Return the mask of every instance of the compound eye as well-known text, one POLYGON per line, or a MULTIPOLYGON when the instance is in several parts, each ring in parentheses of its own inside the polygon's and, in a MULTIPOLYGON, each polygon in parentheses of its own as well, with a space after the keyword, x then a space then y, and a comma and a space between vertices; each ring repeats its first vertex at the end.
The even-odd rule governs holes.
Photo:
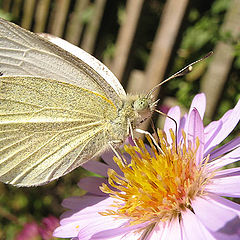
POLYGON ((141 111, 147 109, 149 107, 149 103, 147 98, 142 98, 138 99, 134 102, 133 107, 136 111, 141 111))

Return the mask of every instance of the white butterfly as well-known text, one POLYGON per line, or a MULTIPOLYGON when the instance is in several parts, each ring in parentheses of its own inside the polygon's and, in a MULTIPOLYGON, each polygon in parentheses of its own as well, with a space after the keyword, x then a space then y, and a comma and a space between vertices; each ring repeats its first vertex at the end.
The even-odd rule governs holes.
POLYGON ((1 75, 0 80, 0 181, 19 186, 33 186, 45 184, 66 174, 87 161, 99 155, 110 146, 119 146, 124 141, 133 129, 152 114, 155 107, 151 94, 143 96, 135 96, 127 95, 119 82, 109 69, 96 59, 82 50, 63 40, 56 38, 51 38, 52 43, 37 35, 21 28, 0 18, 0 71, 1 75), (57 45, 63 46, 65 50, 61 48, 57 45))

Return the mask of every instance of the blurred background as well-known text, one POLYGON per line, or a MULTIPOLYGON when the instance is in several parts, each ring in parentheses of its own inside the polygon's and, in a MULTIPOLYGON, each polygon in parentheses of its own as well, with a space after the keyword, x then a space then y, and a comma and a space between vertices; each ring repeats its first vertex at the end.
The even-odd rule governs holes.
MULTIPOLYGON (((172 80, 159 88, 155 95, 160 99, 158 108, 165 113, 171 106, 180 105, 183 112, 190 106, 193 96, 201 91, 207 95, 207 106, 205 118, 205 124, 212 120, 217 120, 228 110, 234 107, 240 97, 240 0, 211 0, 207 1, 195 0, 84 0, 0 0, 0 17, 4 18, 34 32, 47 32, 67 40, 80 47, 100 60, 112 70, 128 93, 141 93, 146 92, 164 79, 190 63, 202 57, 212 50, 215 54, 194 66, 193 71, 186 76, 172 80)), ((0 183, 0 239, 17 239, 17 234, 22 231, 25 223, 31 223, 42 224, 42 219, 50 215, 58 217, 64 210, 61 206, 62 200, 67 197, 85 193, 77 187, 77 183, 81 177, 91 174, 79 167, 70 174, 46 186, 34 188, 16 188, 0 183)), ((164 118, 156 114, 153 119, 157 126, 161 127, 164 118)), ((239 125, 234 131, 233 136, 239 134, 239 125)), ((149 128, 147 122, 142 128, 149 128)), ((23 233, 19 239, 25 239, 23 233)))

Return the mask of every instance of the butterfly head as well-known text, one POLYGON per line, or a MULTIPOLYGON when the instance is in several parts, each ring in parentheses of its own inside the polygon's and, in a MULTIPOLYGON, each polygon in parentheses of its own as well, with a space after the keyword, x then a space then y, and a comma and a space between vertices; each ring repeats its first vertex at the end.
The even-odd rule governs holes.
POLYGON ((136 125, 136 126, 143 122, 151 116, 156 106, 157 101, 154 101, 152 96, 138 96, 132 103, 132 107, 135 113, 138 116, 135 123, 136 125))
POLYGON ((152 112, 154 109, 156 105, 153 101, 152 97, 148 97, 144 96, 142 97, 140 97, 133 102, 133 106, 134 110, 140 113, 145 111, 149 112, 148 111, 152 112))

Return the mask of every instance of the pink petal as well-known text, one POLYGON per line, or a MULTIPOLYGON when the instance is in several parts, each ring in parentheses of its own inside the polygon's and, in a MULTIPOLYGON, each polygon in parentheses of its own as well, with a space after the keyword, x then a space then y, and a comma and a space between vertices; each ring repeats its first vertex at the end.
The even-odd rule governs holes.
POLYGON ((216 238, 214 239, 221 240, 239 240, 240 238, 240 228, 239 230, 240 223, 238 222, 234 223, 234 222, 230 225, 225 229, 225 228, 220 230, 220 231, 212 233, 214 234, 212 235, 216 238))
POLYGON ((65 225, 70 224, 74 222, 76 222, 80 225, 82 226, 86 224, 88 224, 88 220, 87 222, 86 219, 91 219, 100 217, 99 213, 96 211, 100 211, 101 210, 94 209, 94 211, 90 211, 87 213, 83 213, 77 212, 67 211, 67 214, 65 214, 65 217, 61 219, 60 223, 62 226, 65 225))
MULTIPOLYGON (((134 232, 136 231, 131 231, 131 232, 123 236, 118 236, 118 239, 117 237, 115 238, 111 238, 111 240, 124 240, 137 239, 141 239, 142 233, 141 231, 137 232, 139 231, 134 232)), ((152 240, 154 240, 153 238, 152 240)))
POLYGON ((78 211, 87 207, 98 204, 105 204, 105 201, 104 201, 106 198, 107 197, 95 196, 89 194, 86 194, 86 195, 78 197, 70 197, 66 199, 63 200, 62 205, 63 207, 78 211))
POLYGON ((224 208, 228 209, 235 212, 236 214, 240 216, 240 204, 238 204, 225 198, 219 196, 215 194, 209 194, 209 198, 210 196, 212 200, 213 199, 216 203, 217 204, 224 208))
POLYGON ((201 119, 202 119, 204 114, 205 110, 206 99, 204 94, 199 94, 195 96, 190 107, 189 112, 187 116, 184 128, 185 133, 187 134, 188 132, 189 126, 191 115, 191 114, 194 109, 198 111, 200 118, 201 119), (201 104, 201 100, 203 104, 202 106, 201 104))
POLYGON ((205 137, 205 155, 206 155, 211 151, 207 149, 210 147, 209 146, 222 127, 223 124, 222 121, 214 121, 209 124, 209 125, 205 127, 204 131, 205 137))
POLYGON ((89 171, 93 172, 102 176, 106 177, 108 176, 107 173, 109 166, 101 162, 95 160, 91 160, 87 162, 82 165, 83 168, 89 171))
POLYGON ((199 93, 201 94, 198 94, 193 98, 189 113, 192 113, 190 112, 194 109, 198 109, 197 110, 199 113, 201 119, 203 119, 204 113, 205 113, 206 103, 206 97, 204 93, 199 93))
POLYGON ((86 220, 86 218, 90 220, 88 221, 92 221, 92 219, 101 218, 103 217, 98 213, 100 212, 104 212, 108 209, 111 210, 115 210, 115 209, 112 205, 114 200, 111 198, 107 198, 106 201, 103 202, 105 203, 100 205, 99 203, 91 207, 88 207, 79 211, 74 211, 72 210, 68 211, 61 215, 61 219, 60 224, 63 225, 76 221, 80 222, 83 221, 84 221, 84 225, 87 221, 86 220))
MULTIPOLYGON (((151 231, 145 238, 147 239, 145 240, 156 240, 163 239, 163 233, 165 229, 165 226, 166 224, 162 222, 159 222, 159 223, 155 225, 155 226, 151 231)), ((147 230, 146 228, 145 230, 147 230)))
POLYGON ((78 238, 82 240, 97 239, 107 239, 107 238, 111 239, 111 237, 112 237, 125 234, 128 230, 127 228, 124 228, 124 226, 127 221, 124 219, 115 219, 114 217, 110 216, 102 216, 102 218, 96 219, 92 219, 92 223, 80 229, 78 236, 78 238), (119 229, 121 232, 119 235, 119 229), (106 233, 106 230, 108 230, 106 235, 106 233), (124 232, 121 231, 122 229, 124 232))
POLYGON ((108 152, 103 153, 101 156, 104 161, 108 166, 108 168, 110 168, 114 170, 119 174, 120 174, 121 176, 122 172, 119 168, 117 164, 113 161, 113 157, 116 155, 111 151, 106 151, 108 152))
MULTIPOLYGON (((160 240, 158 239, 165 240, 182 240, 181 229, 179 222, 179 219, 173 219, 173 220, 165 222, 161 222, 157 223, 148 236, 146 236, 146 240, 160 240)), ((147 232, 147 227, 145 229, 147 232)), ((143 239, 141 238, 140 238, 138 239, 143 239)))
MULTIPOLYGON (((84 208, 83 210, 79 211, 68 211, 64 218, 60 221, 61 225, 60 227, 55 230, 55 236, 62 237, 74 237, 78 236, 81 231, 85 232, 85 229, 90 229, 95 224, 99 225, 98 228, 99 231, 107 229, 106 228, 106 220, 110 221, 109 218, 101 215, 97 212, 105 211, 107 209, 112 209, 114 208, 109 205, 113 204, 114 199, 113 201, 113 199, 111 198, 105 199, 104 204, 99 205, 99 203, 91 207, 84 208), (68 213, 71 212, 70 214, 68 213)), ((111 221, 112 225, 110 226, 114 226, 112 222, 115 220, 111 217, 111 221)), ((121 220, 117 222, 121 222, 121 220)), ((93 232, 94 228, 92 228, 93 232)))
POLYGON ((211 152, 210 157, 211 160, 220 156, 227 153, 240 146, 240 137, 236 137, 236 138, 225 144, 221 147, 211 152))
POLYGON ((203 157, 204 145, 204 128, 202 120, 197 110, 195 109, 193 109, 190 114, 188 128, 188 132, 187 138, 189 142, 190 140, 195 148, 196 148, 196 138, 198 137, 200 145, 199 146, 198 151, 197 149, 196 160, 197 164, 198 164, 202 161, 203 157))
POLYGON ((198 198, 192 202, 192 205, 194 212, 204 225, 212 231, 216 231, 223 227, 225 224, 236 217, 236 213, 232 211, 229 209, 224 208, 220 205, 218 205, 215 200, 207 196, 203 197, 205 198, 198 198))
POLYGON ((130 136, 126 139, 125 144, 129 144, 133 146, 135 146, 135 144, 132 138, 132 136, 130 136))
POLYGON ((181 223, 183 231, 183 238, 181 239, 188 240, 216 240, 207 229, 200 221, 195 214, 188 209, 186 211, 182 212, 182 221, 181 223))
POLYGON ((107 184, 108 182, 106 178, 94 177, 87 177, 83 178, 79 181, 78 186, 83 189, 89 193, 101 196, 106 196, 106 194, 102 192, 99 188, 103 183, 107 184))
POLYGON ((99 200, 103 197, 97 197, 93 196, 91 202, 84 207, 80 204, 79 209, 68 211, 62 214, 61 219, 61 223, 68 218, 71 218, 76 216, 80 216, 86 214, 90 215, 95 213, 98 217, 98 212, 103 211, 104 211, 107 209, 113 209, 115 208, 111 206, 113 203, 114 199, 110 197, 106 198, 105 196, 104 200, 100 201, 99 200), (96 202, 95 204, 93 203, 96 202), (100 202, 97 202, 98 201, 100 202))
MULTIPOLYGON (((122 226, 114 228, 107 230, 102 231, 97 233, 92 236, 91 240, 96 240, 111 239, 142 239, 140 238, 142 234, 141 227, 144 227, 144 225, 142 226, 142 223, 141 225, 137 225, 131 226, 130 227, 124 226, 126 224, 122 224, 122 226)), ((125 223, 127 223, 126 221, 125 223)))
MULTIPOLYGON (((113 223, 114 219, 113 218, 109 220, 109 217, 102 216, 99 214, 95 212, 95 215, 90 214, 88 215, 83 215, 77 218, 76 217, 71 219, 71 221, 67 222, 65 218, 63 223, 61 223, 62 225, 56 229, 55 228, 54 234, 55 236, 60 237, 77 237, 82 231, 85 232, 86 228, 90 234, 91 232, 95 233, 97 231, 105 230, 107 225, 110 221, 114 227, 114 223, 113 223), (99 224, 97 229, 94 228, 95 224, 99 224)), ((121 220, 120 223, 117 224, 121 224, 121 220)), ((83 235, 81 239, 84 237, 83 235)))
MULTIPOLYGON (((60 218, 62 218, 61 219, 60 223, 62 224, 67 222, 71 222, 73 218, 74 222, 76 219, 76 217, 80 217, 78 218, 81 219, 83 215, 90 215, 94 214, 98 216, 99 215, 98 212, 100 211, 104 211, 107 209, 106 208, 111 209, 113 208, 109 206, 113 204, 113 199, 109 197, 107 198, 102 198, 105 200, 100 200, 101 197, 93 195, 92 198, 93 199, 90 199, 88 203, 83 202, 83 205, 81 205, 81 201, 79 201, 78 207, 79 209, 70 210, 63 213, 60 218)), ((70 207, 71 207, 71 205, 67 206, 70 207)))
POLYGON ((186 133, 186 128, 187 114, 186 114, 180 119, 180 123, 178 131, 177 141, 179 144, 182 138, 182 131, 183 129, 186 133))
POLYGON ((58 227, 54 230, 53 235, 53 236, 63 238, 68 238, 77 237, 78 235, 79 230, 79 226, 78 222, 74 222, 70 223, 66 225, 58 227))
POLYGON ((239 185, 240 181, 240 176, 230 176, 232 177, 227 177, 212 179, 210 184, 206 186, 205 190, 216 194, 219 195, 229 197, 240 197, 240 189, 239 185))
POLYGON ((216 172, 214 176, 214 178, 223 177, 238 176, 240 176, 240 167, 236 167, 238 168, 233 168, 221 170, 216 172))
POLYGON ((172 142, 171 136, 170 135, 169 130, 172 129, 175 135, 176 130, 177 132, 180 122, 180 108, 178 106, 174 106, 176 107, 172 107, 168 112, 167 115, 174 119, 176 122, 176 123, 171 119, 167 117, 166 117, 164 126, 164 130, 167 136, 168 143, 171 144, 172 142), (177 126, 177 130, 176 129, 177 126))
POLYGON ((209 133, 210 137, 208 136, 207 138, 213 138, 211 142, 209 142, 209 145, 204 146, 206 147, 205 150, 206 152, 212 149, 224 140, 235 127, 239 121, 240 117, 240 100, 239 100, 236 106, 231 110, 224 115, 218 122, 222 123, 222 126, 220 130, 214 133, 214 136, 211 132, 209 133))
POLYGON ((113 151, 111 150, 104 152, 101 156, 101 157, 105 163, 108 163, 108 161, 112 161, 112 160, 115 155, 113 151))
POLYGON ((164 223, 157 225, 159 226, 159 230, 161 231, 159 235, 158 234, 158 239, 165 240, 180 240, 182 239, 181 228, 178 217, 175 219, 174 219, 165 223, 164 225, 164 223))
POLYGON ((234 150, 220 158, 211 162, 207 164, 208 170, 209 168, 212 172, 213 171, 217 169, 221 168, 229 164, 236 162, 240 160, 240 148, 238 148, 234 150))
MULTIPOLYGON (((158 226, 154 228, 149 235, 150 236, 145 237, 146 239, 147 240, 159 240, 161 238, 162 240, 162 232, 158 227, 158 226)), ((139 239, 141 239, 140 237, 139 239)))
MULTIPOLYGON (((236 217, 231 221, 229 222, 222 228, 217 232, 213 233, 213 235, 217 238, 215 239, 224 240, 239 240, 240 238, 240 218, 238 217, 236 217)), ((240 205, 229 200, 225 198, 217 196, 218 195, 212 194, 208 196, 214 199, 215 203, 223 208, 225 208, 235 212, 238 216, 240 216, 240 205)))

